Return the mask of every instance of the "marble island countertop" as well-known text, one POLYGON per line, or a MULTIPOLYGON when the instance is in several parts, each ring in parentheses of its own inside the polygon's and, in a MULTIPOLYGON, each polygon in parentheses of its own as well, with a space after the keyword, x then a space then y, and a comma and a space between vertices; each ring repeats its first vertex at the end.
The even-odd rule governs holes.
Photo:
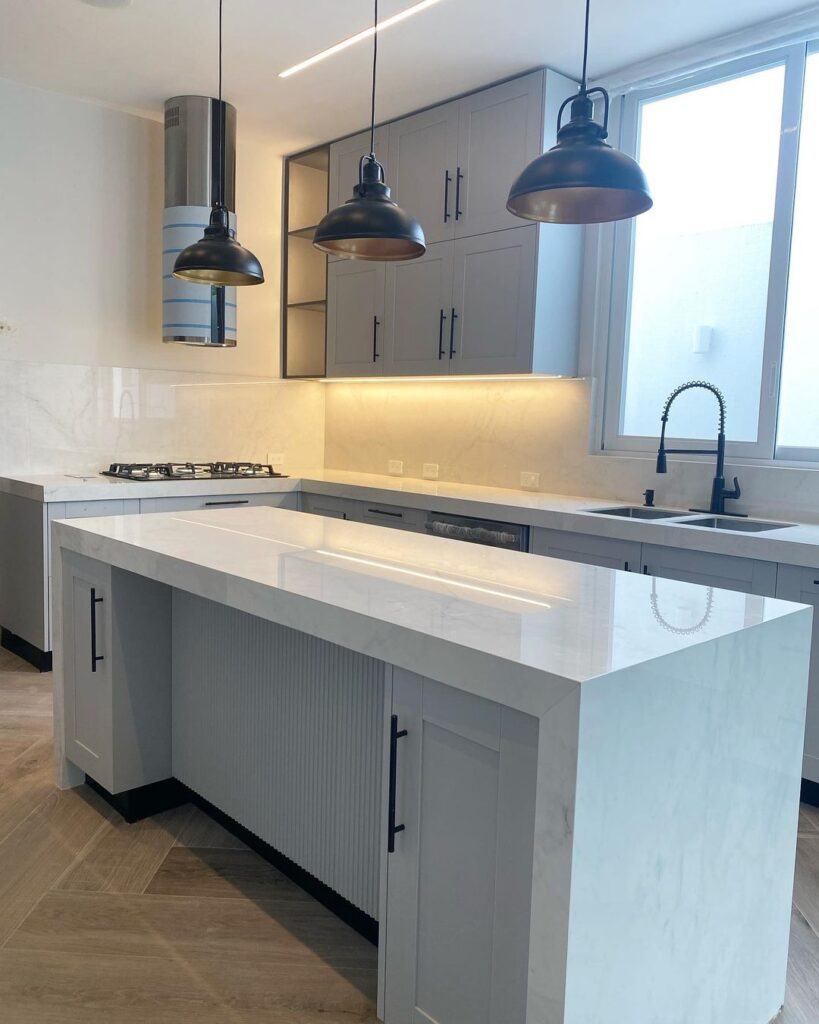
POLYGON ((680 525, 680 520, 693 518, 696 514, 681 508, 675 519, 642 521, 596 515, 595 510, 629 503, 621 499, 573 496, 333 470, 293 471, 287 478, 241 480, 137 482, 97 476, 24 475, 0 477, 0 490, 45 502, 85 501, 106 498, 137 498, 193 495, 287 492, 300 491, 398 504, 411 508, 504 520, 514 523, 698 551, 737 556, 819 569, 819 525, 795 524, 782 529, 750 534, 680 525))
POLYGON ((537 715, 581 683, 791 614, 810 615, 801 605, 595 567, 267 507, 58 521, 54 525, 55 558, 64 548, 427 675, 537 715))

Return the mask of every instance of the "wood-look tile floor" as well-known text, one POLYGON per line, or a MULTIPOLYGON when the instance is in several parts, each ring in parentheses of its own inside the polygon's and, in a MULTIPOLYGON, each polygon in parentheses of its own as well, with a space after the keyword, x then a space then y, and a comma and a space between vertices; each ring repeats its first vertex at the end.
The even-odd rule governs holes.
MULTIPOLYGON (((53 787, 50 680, 0 648, 0 1024, 368 1024, 375 1024, 376 953, 374 948, 199 810, 187 806, 129 826, 87 787, 61 792, 53 787)), ((819 1020, 819 810, 804 806, 801 812, 786 1003, 778 1024, 816 1024, 819 1020)))

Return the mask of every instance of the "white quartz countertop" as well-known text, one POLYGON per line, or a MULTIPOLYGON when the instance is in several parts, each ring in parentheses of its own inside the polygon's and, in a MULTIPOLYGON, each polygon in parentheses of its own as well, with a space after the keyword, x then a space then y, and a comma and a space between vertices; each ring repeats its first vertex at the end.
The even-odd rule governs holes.
POLYGON ((541 713, 577 685, 788 614, 809 614, 803 607, 781 601, 431 537, 267 507, 57 521, 54 525, 53 550, 68 549, 424 674, 531 713, 541 713))
POLYGON ((679 525, 679 519, 693 518, 695 514, 683 508, 675 520, 641 521, 596 515, 592 510, 627 504, 625 500, 560 495, 491 487, 329 470, 294 472, 287 478, 242 480, 137 482, 97 476, 63 476, 55 475, 0 477, 0 490, 45 502, 85 501, 103 498, 134 498, 179 496, 193 494, 225 494, 300 491, 391 503, 418 509, 505 520, 509 522, 696 551, 710 552, 819 569, 819 525, 799 524, 763 533, 749 534, 679 525))

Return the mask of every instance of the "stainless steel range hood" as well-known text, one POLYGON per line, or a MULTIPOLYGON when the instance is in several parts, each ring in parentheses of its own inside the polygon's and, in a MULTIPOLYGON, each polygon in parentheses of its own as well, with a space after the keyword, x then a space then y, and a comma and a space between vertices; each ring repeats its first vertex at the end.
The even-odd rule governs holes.
MULTIPOLYGON (((184 248, 201 238, 208 221, 218 185, 219 163, 218 100, 203 96, 177 96, 165 101, 165 194, 163 232, 163 342, 207 347, 235 347, 237 343, 236 313, 237 305, 236 289, 195 284, 174 278, 172 273, 177 254, 184 248)), ((236 109, 225 102, 225 161, 226 175, 224 196, 230 215, 230 227, 235 232, 235 169, 236 109)))

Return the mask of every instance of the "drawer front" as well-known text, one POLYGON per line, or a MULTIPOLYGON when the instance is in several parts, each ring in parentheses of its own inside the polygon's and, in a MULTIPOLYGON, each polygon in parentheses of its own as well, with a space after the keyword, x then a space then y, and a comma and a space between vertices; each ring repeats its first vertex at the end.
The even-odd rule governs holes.
POLYGON ((411 509, 378 503, 362 502, 356 502, 357 507, 356 518, 361 522, 418 532, 425 532, 426 513, 421 510, 411 509))
POLYGON ((747 593, 773 597, 776 593, 777 567, 775 563, 750 559, 734 556, 649 545, 643 545, 643 569, 647 574, 747 593))
POLYGON ((225 508, 237 508, 253 506, 262 506, 286 508, 293 510, 298 508, 298 499, 296 493, 283 493, 278 492, 269 494, 251 493, 239 494, 187 495, 176 497, 148 498, 140 500, 141 514, 181 511, 203 510, 225 508))
POLYGON ((542 528, 536 528, 532 530, 531 553, 588 564, 629 571, 639 571, 641 563, 641 543, 542 528))
POLYGON ((301 510, 309 514, 322 515, 327 517, 341 519, 352 519, 356 504, 354 501, 329 495, 302 493, 301 498, 301 510))

